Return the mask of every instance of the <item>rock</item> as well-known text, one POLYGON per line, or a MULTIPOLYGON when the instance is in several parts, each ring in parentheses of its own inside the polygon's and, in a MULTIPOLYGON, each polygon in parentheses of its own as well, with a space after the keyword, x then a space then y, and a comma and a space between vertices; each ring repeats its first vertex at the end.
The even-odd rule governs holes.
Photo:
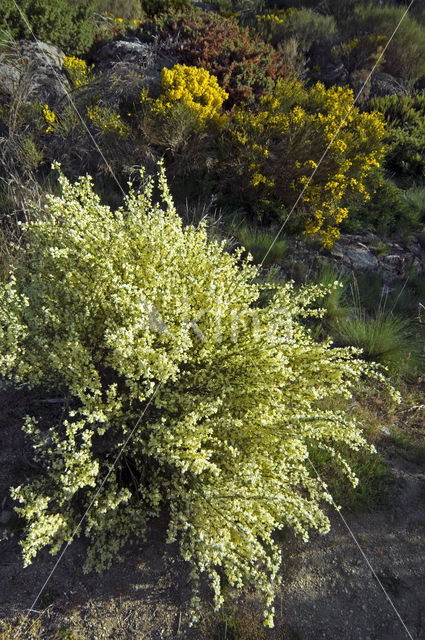
POLYGON ((417 242, 424 251, 425 249, 425 232, 420 233, 417 238, 417 242))
POLYGON ((344 260, 349 260, 351 266, 354 271, 359 270, 359 271, 368 270, 375 270, 378 266, 378 261, 375 255, 371 251, 367 249, 362 247, 358 248, 351 247, 346 249, 344 253, 344 260))
POLYGON ((319 246, 301 242, 294 243, 290 257, 281 265, 286 277, 294 279, 298 282, 304 281, 308 273, 318 273, 323 263, 329 264, 340 276, 350 278, 352 274, 372 272, 381 278, 383 288, 382 295, 386 295, 392 293, 405 277, 406 269, 410 269, 408 274, 425 275, 425 235, 411 239, 407 242, 396 242, 386 238, 384 243, 385 253, 379 254, 378 249, 383 240, 374 234, 366 232, 353 234, 342 234, 330 250, 325 250, 319 246))
POLYGON ((349 75, 348 71, 345 66, 341 63, 337 64, 329 64, 325 69, 322 76, 322 79, 326 86, 330 86, 335 84, 339 85, 343 85, 347 84, 348 79, 349 75))
POLYGON ((409 243, 409 250, 412 254, 418 258, 424 257, 423 256, 424 252, 419 242, 414 240, 409 243))
POLYGON ((410 266, 413 270, 414 272, 419 273, 425 270, 425 256, 422 256, 422 261, 417 257, 415 255, 410 263, 410 266))
POLYGON ((42 42, 31 42, 23 40, 12 44, 0 52, 0 92, 10 97, 26 102, 37 100, 48 104, 51 108, 66 95, 70 88, 66 77, 62 70, 64 54, 59 48, 54 45, 42 42))
POLYGON ((337 242, 335 242, 335 243, 331 249, 330 252, 332 256, 338 258, 343 259, 344 257, 344 250, 342 246, 337 242))
MULTIPOLYGON (((172 68, 177 62, 177 58, 170 53, 167 42, 159 44, 143 42, 137 38, 129 38, 107 43, 96 52, 93 58, 95 66, 95 71, 102 74, 102 85, 110 88, 109 94, 114 90, 120 94, 120 98, 131 101, 140 99, 140 91, 147 87, 150 93, 160 93, 162 67, 172 68)), ((103 101, 110 102, 110 98, 102 96, 103 101)))
POLYGON ((119 40, 107 43, 95 53, 94 60, 97 70, 104 71, 117 63, 122 62, 132 63, 140 66, 146 64, 152 54, 152 45, 143 42, 137 38, 125 40, 119 40))
POLYGON ((380 97, 388 95, 407 95, 407 91, 401 79, 396 78, 388 73, 380 72, 376 72, 372 74, 370 81, 370 97, 380 97))
POLYGON ((401 255, 395 254, 390 254, 382 257, 381 262, 384 267, 388 268, 397 273, 400 273, 402 269, 404 261, 401 255))

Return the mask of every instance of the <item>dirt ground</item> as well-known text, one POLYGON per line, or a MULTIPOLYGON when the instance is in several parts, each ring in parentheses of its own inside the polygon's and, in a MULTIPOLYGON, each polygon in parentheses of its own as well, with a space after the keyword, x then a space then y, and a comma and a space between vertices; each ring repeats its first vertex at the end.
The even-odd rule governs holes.
MULTIPOLYGON (((382 640, 425 639, 425 467, 394 456, 388 461, 396 482, 392 485, 390 507, 377 511, 343 515, 409 632, 404 627, 337 512, 331 513, 332 529, 327 536, 314 535, 307 545, 290 537, 283 542, 282 585, 276 593, 275 629, 265 630, 261 624, 262 603, 253 593, 231 599, 222 612, 214 613, 206 591, 203 598, 203 615, 198 628, 189 628, 185 611, 191 595, 188 566, 180 559, 176 545, 166 545, 162 542, 165 525, 161 521, 154 524, 147 543, 135 542, 124 547, 121 561, 102 574, 83 575, 81 568, 85 543, 79 539, 67 550, 35 607, 31 620, 42 612, 39 623, 31 632, 20 632, 17 620, 31 605, 57 560, 44 551, 28 568, 23 568, 16 537, 0 542, 0 640, 35 638, 81 640, 120 639, 149 640, 170 640, 178 637, 193 640, 382 640)), ((6 521, 11 504, 8 494, 8 487, 17 481, 31 460, 30 452, 21 432, 22 417, 41 396, 35 392, 1 391, 0 396, 0 515, 6 521)), ((13 515, 0 530, 13 529, 13 515)))

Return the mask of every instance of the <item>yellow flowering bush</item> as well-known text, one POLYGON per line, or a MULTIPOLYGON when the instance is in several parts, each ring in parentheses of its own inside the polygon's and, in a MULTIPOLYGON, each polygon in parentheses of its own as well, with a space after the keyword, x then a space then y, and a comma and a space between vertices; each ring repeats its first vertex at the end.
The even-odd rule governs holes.
POLYGON ((149 99, 146 93, 142 93, 142 103, 149 103, 153 112, 166 118, 174 108, 177 103, 184 103, 196 117, 202 128, 208 120, 223 126, 226 117, 220 113, 224 101, 228 98, 228 94, 219 86, 217 78, 204 69, 197 67, 178 64, 170 69, 163 67, 161 74, 161 80, 162 94, 158 99, 154 100, 149 99))
POLYGON ((369 197, 364 183, 371 169, 379 165, 384 153, 384 122, 378 112, 362 113, 353 105, 353 94, 350 89, 338 87, 327 89, 320 82, 306 90, 297 80, 279 79, 274 91, 260 99, 259 108, 255 111, 245 107, 235 109, 225 137, 222 152, 222 168, 233 192, 238 191, 262 217, 285 216, 305 187, 304 192, 295 212, 296 226, 301 219, 306 234, 319 237, 324 246, 331 246, 339 234, 338 227, 348 214, 344 201, 347 194, 357 194, 363 199, 369 197), (320 159, 328 147, 328 152, 319 164, 320 159))
POLYGON ((87 115, 91 122, 105 135, 117 135, 122 138, 127 139, 130 134, 130 128, 121 120, 121 116, 115 111, 109 108, 98 105, 87 106, 87 115))
POLYGON ((114 211, 101 203, 88 176, 72 184, 61 174, 61 195, 48 195, 45 214, 24 226, 26 242, 7 282, 0 289, 0 374, 30 387, 42 385, 65 398, 62 418, 48 426, 28 416, 23 429, 31 437, 42 474, 13 489, 17 512, 27 521, 22 547, 26 566, 45 545, 55 554, 66 543, 87 507, 93 502, 79 530, 89 541, 86 569, 107 567, 129 535, 145 535, 147 522, 165 509, 169 517, 167 542, 178 541, 183 556, 192 566, 194 619, 199 602, 197 589, 202 575, 210 580, 217 608, 223 601, 222 580, 237 588, 249 584, 261 590, 266 600, 265 624, 273 625, 273 588, 280 564, 280 552, 272 536, 274 530, 289 526, 306 540, 310 529, 326 532, 330 524, 319 503, 331 499, 308 465, 310 444, 328 451, 354 484, 356 480, 339 453, 339 444, 356 449, 367 445, 350 410, 332 409, 331 397, 350 398, 361 377, 374 369, 353 356, 352 348, 332 348, 330 342, 317 343, 299 319, 311 313, 309 306, 328 289, 312 285, 295 291, 291 283, 276 288, 268 305, 257 304, 261 288, 255 282, 257 269, 239 253, 228 254, 223 243, 209 241, 205 228, 184 227, 176 212, 161 169, 157 186, 149 179, 140 193, 131 190, 122 208, 114 211), (154 187, 159 192, 160 202, 153 201, 154 187), (107 480, 95 496, 107 473, 107 480))
POLYGON ((91 79, 91 75, 92 67, 88 67, 87 63, 83 60, 77 57, 73 56, 65 56, 63 66, 69 76, 74 87, 78 88, 89 83, 91 79))
POLYGON ((49 105, 45 104, 42 109, 43 116, 45 121, 48 125, 46 129, 45 128, 46 133, 50 133, 53 129, 53 124, 55 123, 56 119, 56 115, 53 111, 49 109, 49 105))

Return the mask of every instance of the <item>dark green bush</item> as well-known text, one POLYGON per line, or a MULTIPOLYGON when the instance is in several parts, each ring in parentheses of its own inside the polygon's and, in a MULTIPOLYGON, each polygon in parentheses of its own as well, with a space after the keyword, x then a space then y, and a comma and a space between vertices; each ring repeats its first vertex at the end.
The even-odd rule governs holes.
POLYGON ((322 15, 310 9, 302 9, 298 10, 279 11, 272 13, 263 15, 258 17, 258 29, 274 46, 278 46, 281 42, 290 38, 295 38, 299 44, 302 51, 307 52, 313 44, 322 43, 327 43, 335 37, 337 29, 335 20, 332 16, 322 15))
POLYGON ((380 232, 399 233, 408 233, 418 228, 420 220, 420 214, 417 207, 411 205, 404 192, 392 181, 384 176, 381 170, 376 170, 373 175, 374 186, 370 191, 370 199, 363 203, 354 203, 349 208, 349 215, 343 226, 346 231, 361 230, 367 228, 373 228, 380 232))
POLYGON ((13 0, 2 0, 0 15, 0 32, 4 31, 9 32, 11 36, 18 39, 32 37, 31 30, 39 40, 52 42, 60 46, 68 53, 82 53, 90 47, 94 39, 95 29, 94 14, 103 8, 103 0, 88 0, 84 3, 80 2, 70 2, 66 0, 21 0, 19 6, 27 20, 22 17, 13 0), (32 26, 30 31, 28 22, 32 26))
POLYGON ((386 132, 386 141, 389 147, 385 162, 386 169, 395 175, 404 177, 412 184, 422 180, 425 176, 425 94, 416 94, 412 96, 388 96, 380 98, 375 98, 370 101, 370 108, 382 113, 387 123, 386 132))
POLYGON ((153 17, 161 14, 165 14, 172 10, 180 10, 191 6, 190 0, 141 0, 141 7, 144 13, 149 17, 153 17))
POLYGON ((381 55, 387 40, 385 36, 373 34, 367 34, 335 46, 332 49, 331 53, 336 62, 342 62, 349 73, 364 69, 368 72, 372 68, 382 67, 384 60, 381 55))
POLYGON ((425 74, 425 28, 409 15, 405 15, 405 8, 391 7, 387 6, 377 7, 371 4, 367 6, 358 6, 351 17, 347 22, 346 32, 349 37, 357 37, 370 34, 385 36, 387 40, 395 33, 384 55, 383 71, 402 79, 407 82, 412 84, 419 78, 425 74))

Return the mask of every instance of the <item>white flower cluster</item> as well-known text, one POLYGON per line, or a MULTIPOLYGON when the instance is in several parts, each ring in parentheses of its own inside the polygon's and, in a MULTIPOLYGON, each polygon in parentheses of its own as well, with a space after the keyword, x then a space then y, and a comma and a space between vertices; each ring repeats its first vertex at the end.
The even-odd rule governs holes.
MULTIPOLYGON (((81 530, 90 541, 86 569, 107 567, 125 540, 133 534, 144 535, 147 521, 165 508, 169 514, 168 541, 178 540, 183 557, 192 564, 195 588, 203 574, 210 579, 217 608, 223 601, 221 585, 224 576, 235 588, 250 584, 262 590, 266 601, 265 624, 273 625, 273 584, 277 581, 281 555, 271 536, 275 530, 289 525, 306 540, 310 529, 327 532, 329 523, 319 504, 330 496, 308 467, 309 443, 335 453, 335 461, 356 481, 338 453, 339 442, 356 449, 367 445, 352 417, 340 410, 322 409, 336 396, 349 398, 362 375, 374 372, 348 349, 335 349, 328 343, 316 343, 298 318, 306 315, 308 306, 323 294, 322 288, 307 287, 296 292, 290 283, 277 289, 268 306, 255 306, 261 289, 254 282, 257 268, 226 252, 223 244, 209 241, 205 228, 184 227, 173 206, 162 167, 157 181, 162 200, 153 202, 154 181, 146 178, 143 192, 130 192, 123 207, 114 212, 102 205, 88 176, 71 185, 61 174, 61 196, 50 196, 45 214, 25 227, 26 244, 8 283, 0 290, 0 373, 17 381, 66 391, 71 409, 65 420, 45 430, 29 418, 24 428, 33 440, 37 458, 44 465, 44 476, 12 490, 27 524, 23 553, 26 564, 47 544, 55 554, 68 539, 150 398, 151 404, 85 519, 81 530)), ((192 601, 196 618, 197 590, 192 601)))

